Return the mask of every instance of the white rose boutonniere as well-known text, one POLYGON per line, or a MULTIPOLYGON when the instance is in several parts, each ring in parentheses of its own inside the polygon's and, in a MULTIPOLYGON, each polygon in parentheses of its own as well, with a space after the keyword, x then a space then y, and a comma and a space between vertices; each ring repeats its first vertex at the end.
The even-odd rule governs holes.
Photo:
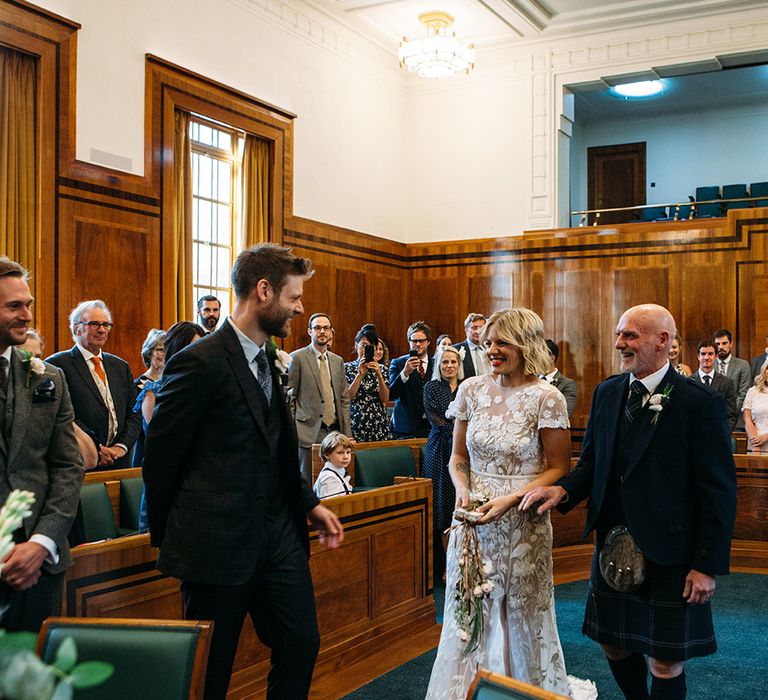
POLYGON ((292 358, 288 353, 283 350, 278 348, 276 351, 275 364, 276 368, 280 374, 287 374, 289 369, 292 358))
POLYGON ((670 400, 670 394, 672 393, 674 386, 667 384, 661 393, 652 394, 648 402, 649 408, 653 413, 650 424, 655 425, 657 422, 660 414, 668 404, 670 400))
POLYGON ((26 386, 29 386, 29 382, 32 376, 42 376, 45 372, 45 363, 40 359, 33 356, 28 350, 21 350, 23 356, 22 363, 27 373, 26 380, 26 386))

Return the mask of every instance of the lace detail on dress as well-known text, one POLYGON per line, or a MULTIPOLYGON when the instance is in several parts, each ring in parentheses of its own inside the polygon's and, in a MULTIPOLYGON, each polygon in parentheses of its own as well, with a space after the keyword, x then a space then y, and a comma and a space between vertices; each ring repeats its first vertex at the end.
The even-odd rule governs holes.
MULTIPOLYGON (((532 512, 522 513, 513 509, 498 521, 478 527, 481 551, 493 563, 495 588, 490 598, 483 601, 484 633, 480 647, 465 657, 454 613, 459 551, 452 534, 448 548, 446 594, 443 630, 427 696, 435 699, 464 698, 477 670, 481 666, 563 695, 571 695, 556 625, 553 591, 551 548, 552 532, 549 515, 539 516, 532 512)), ((460 386, 456 398, 450 405, 447 414, 467 422, 466 442, 471 464, 470 489, 490 497, 504 495, 524 486, 544 470, 544 457, 538 432, 540 428, 568 428, 566 400, 556 388, 541 380, 512 390, 500 387, 491 375, 466 379, 460 386)))

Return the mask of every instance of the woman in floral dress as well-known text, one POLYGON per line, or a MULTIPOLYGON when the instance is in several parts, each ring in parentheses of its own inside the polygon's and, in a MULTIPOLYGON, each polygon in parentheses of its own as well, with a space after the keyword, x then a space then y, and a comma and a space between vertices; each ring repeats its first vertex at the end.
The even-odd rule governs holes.
MULTIPOLYGON (((556 625, 552 570, 552 531, 549 517, 519 512, 516 507, 525 493, 535 486, 552 484, 568 472, 570 464, 570 437, 566 403, 558 390, 537 376, 546 372, 550 362, 541 319, 528 309, 516 308, 492 314, 483 333, 493 374, 465 379, 447 413, 455 418, 453 446, 449 467, 456 492, 456 505, 465 507, 475 500, 488 499, 479 509, 484 514, 476 527, 480 550, 488 565, 493 589, 487 598, 479 598, 484 624, 477 648, 467 651, 467 640, 472 637, 457 597, 464 564, 457 530, 452 531, 448 549, 444 625, 427 695, 434 700, 463 699, 480 666, 569 697, 573 691, 567 675, 556 625)), ((590 683, 580 681, 587 687, 573 697, 594 697, 596 693, 590 683)))
POLYGON ((749 451, 755 452, 768 453, 768 360, 762 365, 760 373, 755 380, 755 385, 749 389, 746 395, 742 409, 744 417, 745 430, 747 434, 749 451))
POLYGON ((349 386, 350 406, 350 419, 353 438, 359 442, 380 441, 392 439, 388 418, 384 404, 389 400, 389 389, 381 366, 377 361, 365 362, 365 347, 370 345, 375 349, 380 341, 372 324, 365 324, 356 335, 355 342, 358 359, 344 364, 345 374, 349 386))

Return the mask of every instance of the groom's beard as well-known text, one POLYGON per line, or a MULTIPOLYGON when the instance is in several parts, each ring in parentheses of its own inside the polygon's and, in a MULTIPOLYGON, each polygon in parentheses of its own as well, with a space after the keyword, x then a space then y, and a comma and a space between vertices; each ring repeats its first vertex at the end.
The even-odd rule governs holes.
POLYGON ((296 313, 291 309, 286 309, 280 306, 279 302, 275 301, 266 309, 259 314, 258 319, 259 327, 268 335, 286 339, 290 333, 290 322, 296 313))

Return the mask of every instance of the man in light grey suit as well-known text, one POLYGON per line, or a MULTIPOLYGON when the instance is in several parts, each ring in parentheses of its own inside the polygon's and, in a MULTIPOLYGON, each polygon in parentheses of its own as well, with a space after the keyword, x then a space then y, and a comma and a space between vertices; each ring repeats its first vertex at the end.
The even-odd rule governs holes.
POLYGON ((543 378, 558 389, 565 399, 567 406, 567 413, 570 418, 577 404, 578 390, 576 382, 562 374, 555 365, 559 354, 559 349, 556 343, 550 339, 545 341, 550 353, 550 366, 549 371, 543 378))
POLYGON ((288 382, 295 400, 295 416, 299 445, 299 455, 302 474, 311 486, 311 444, 321 442, 330 431, 337 430, 351 437, 349 388, 345 376, 342 358, 328 350, 327 346, 333 335, 332 322, 326 313, 314 313, 309 320, 308 334, 311 339, 310 345, 292 353, 288 382))
POLYGON ((732 335, 727 329, 721 328, 714 333, 714 339, 717 352, 716 372, 723 374, 733 381, 737 396, 737 408, 738 416, 734 430, 744 431, 744 426, 742 412, 742 405, 748 390, 755 381, 748 362, 732 355, 733 344, 732 335))
POLYGON ((0 607, 9 606, 0 618, 0 627, 12 631, 38 631, 44 619, 60 612, 64 572, 72 563, 67 540, 77 509, 83 473, 82 463, 73 428, 74 413, 63 372, 13 347, 23 344, 32 318, 30 310, 33 300, 27 282, 27 272, 17 263, 3 257, 0 261, 0 474, 0 504, 4 503, 11 490, 18 489, 31 491, 36 497, 31 514, 15 534, 16 545, 3 564, 0 574, 0 607))

